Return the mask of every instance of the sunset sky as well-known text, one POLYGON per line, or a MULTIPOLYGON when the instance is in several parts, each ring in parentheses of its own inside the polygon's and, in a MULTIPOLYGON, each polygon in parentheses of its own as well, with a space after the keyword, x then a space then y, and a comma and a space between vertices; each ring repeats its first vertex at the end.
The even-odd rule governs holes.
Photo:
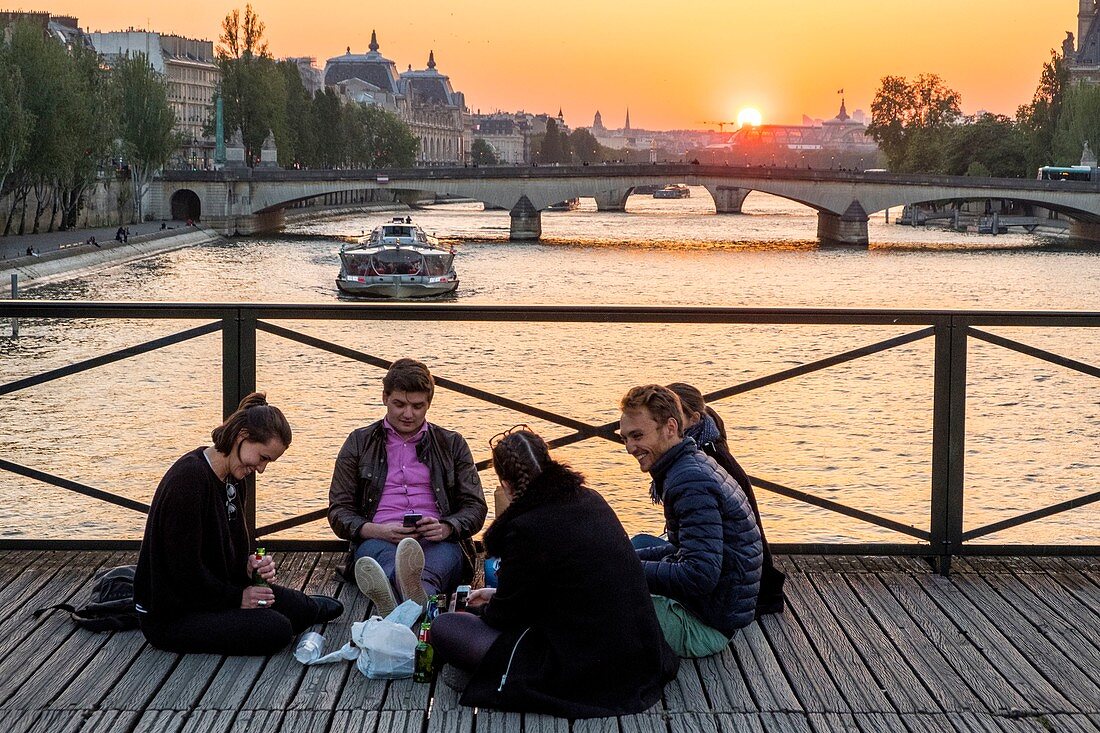
MULTIPOLYGON (((319 64, 346 51, 365 52, 372 28, 377 30, 382 53, 401 69, 425 67, 429 50, 473 111, 518 110, 555 113, 561 107, 570 126, 590 126, 595 110, 602 112, 606 127, 619 127, 629 106, 632 126, 652 129, 707 128, 705 121, 734 120, 745 107, 759 108, 765 123, 798 123, 804 113, 816 117, 834 116, 843 87, 849 111, 860 108, 868 111, 880 77, 936 72, 962 94, 964 113, 986 110, 1010 115, 1031 97, 1050 49, 1059 49, 1067 29, 1076 32, 1077 1, 1068 0, 926 0, 916 3, 875 0, 790 0, 770 3, 739 0, 603 0, 546 2, 429 0, 380 3, 346 0, 258 0, 252 5, 266 24, 272 54, 315 56, 319 64)), ((132 26, 216 41, 224 15, 239 4, 225 0, 191 0, 179 3, 153 3, 146 0, 19 0, 0 7, 75 15, 86 30, 122 30, 132 26)))

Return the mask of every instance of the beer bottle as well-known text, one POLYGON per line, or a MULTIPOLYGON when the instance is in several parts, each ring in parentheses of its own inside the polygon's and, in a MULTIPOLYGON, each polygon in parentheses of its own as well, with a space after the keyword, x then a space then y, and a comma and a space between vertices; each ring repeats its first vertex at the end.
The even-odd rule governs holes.
POLYGON ((423 622, 420 628, 419 640, 415 650, 414 681, 420 683, 428 683, 432 681, 434 674, 434 650, 430 642, 430 626, 429 622, 423 622))
MULTIPOLYGON (((260 576, 258 569, 254 569, 252 575, 252 586, 258 586, 269 587, 269 583, 260 576)), ((261 547, 257 547, 254 554, 256 560, 262 559, 266 554, 265 548, 261 547)))

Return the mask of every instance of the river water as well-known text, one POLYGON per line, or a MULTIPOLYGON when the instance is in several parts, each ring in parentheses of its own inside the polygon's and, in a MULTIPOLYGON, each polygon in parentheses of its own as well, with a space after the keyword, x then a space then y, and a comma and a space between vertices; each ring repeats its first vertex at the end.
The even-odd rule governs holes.
MULTIPOLYGON (((870 250, 819 250, 814 211, 765 194, 750 193, 742 216, 717 216, 704 188, 673 202, 633 196, 625 213, 599 213, 590 199, 572 212, 544 212, 541 243, 508 243, 508 213, 482 211, 480 205, 454 204, 413 213, 415 221, 456 246, 461 283, 455 302, 504 304, 597 304, 1095 310, 1100 254, 1032 234, 972 235, 888 225, 880 214, 870 222, 870 250)), ((398 323, 300 321, 279 324, 387 359, 410 356, 425 360, 437 375, 597 425, 617 419, 617 398, 634 383, 688 381, 708 392, 917 329, 904 327, 398 323)), ((932 341, 926 340, 719 402, 735 452, 749 473, 923 529, 928 529, 932 406, 932 341)), ((0 398, 0 457, 147 502, 162 472, 181 453, 207 441, 220 411, 220 336, 215 334, 0 398)), ((969 348, 965 528, 969 529, 1097 490, 1100 387, 1094 379, 973 340, 969 348)), ((293 226, 286 233, 173 252, 27 292, 28 297, 124 301, 332 303, 339 300, 334 284, 341 238, 364 233, 391 215, 380 212, 293 226)), ((381 370, 260 333, 258 384, 286 412, 296 432, 292 448, 259 479, 259 523, 265 524, 325 506, 333 459, 349 430, 381 416, 381 370)), ((0 474, 0 535, 11 537, 139 537, 143 517, 5 473, 0 474)), ((0 340, 4 382, 199 325, 195 322, 74 321, 23 321, 21 338, 0 340)), ((557 452, 608 498, 630 531, 660 531, 660 510, 648 501, 648 480, 619 445, 592 439, 557 452)), ((907 541, 904 536, 762 491, 758 492, 771 541, 907 541)), ((466 435, 477 460, 488 456, 488 437, 520 421, 552 438, 570 431, 440 389, 429 418, 466 435)), ((985 538, 1001 542, 1097 542, 1098 513, 1095 505, 985 538)), ((1094 330, 989 329, 1081 361, 1095 363, 1100 337, 1094 330)), ((295 537, 331 537, 322 520, 284 534, 295 537)), ((489 471, 482 476, 490 493, 497 483, 489 471)))

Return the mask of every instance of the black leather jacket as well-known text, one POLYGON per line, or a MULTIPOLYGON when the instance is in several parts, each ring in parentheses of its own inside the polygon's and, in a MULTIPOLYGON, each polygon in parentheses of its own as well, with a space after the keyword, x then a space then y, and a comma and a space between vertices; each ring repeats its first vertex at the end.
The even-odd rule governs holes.
MULTIPOLYGON (((445 522, 454 530, 449 540, 461 543, 468 562, 467 575, 472 572, 473 545, 471 539, 483 526, 487 513, 487 506, 480 480, 468 444, 459 433, 429 423, 427 432, 417 445, 417 458, 429 468, 431 485, 440 514, 440 521, 445 522)), ((359 533, 361 526, 373 517, 381 497, 388 471, 385 428, 381 420, 350 433, 338 454, 330 487, 328 520, 336 536, 350 541, 353 547, 360 542, 359 533)))

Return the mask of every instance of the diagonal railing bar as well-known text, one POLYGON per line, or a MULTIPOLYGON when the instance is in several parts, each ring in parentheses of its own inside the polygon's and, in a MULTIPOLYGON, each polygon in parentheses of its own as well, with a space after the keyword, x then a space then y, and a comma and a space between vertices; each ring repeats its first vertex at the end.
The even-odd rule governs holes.
POLYGON ((753 476, 749 476, 753 486, 765 489, 789 498, 826 509, 834 512, 919 539, 929 541, 932 535, 927 531, 918 529, 911 526, 861 510, 846 506, 837 502, 753 476))
POLYGON ((222 326, 220 321, 207 324, 89 359, 23 379, 0 385, 0 396, 72 375, 179 343, 221 330, 222 326))
POLYGON ((271 534, 307 524, 314 521, 327 517, 328 513, 328 508, 323 508, 257 528, 255 531, 257 537, 265 536, 271 534))
POLYGON ((1010 339, 971 327, 967 327, 967 335, 986 342, 995 345, 1091 376, 1100 378, 1100 367, 1095 366, 1069 358, 1010 339))
POLYGON ((6 471, 65 489, 109 503, 143 513, 148 513, 149 505, 67 479, 2 459, 0 459, 0 471, 6 471))
POLYGON ((1017 526, 1060 513, 1091 504, 1100 500, 1100 491, 1036 510, 988 525, 964 532, 962 536, 963 541, 967 541, 999 531, 1017 526))
POLYGON ((706 394, 703 399, 708 403, 757 389, 828 368, 900 346, 934 336, 936 328, 930 327, 882 341, 789 369, 778 372, 706 394))
MULTIPOLYGON (((600 434, 601 428, 555 413, 535 407, 474 387, 438 376, 432 375, 437 386, 499 406, 573 429, 585 437, 608 437, 600 434)), ((257 329, 309 346, 385 369, 390 366, 390 362, 365 353, 262 321, 257 321, 257 329)))

